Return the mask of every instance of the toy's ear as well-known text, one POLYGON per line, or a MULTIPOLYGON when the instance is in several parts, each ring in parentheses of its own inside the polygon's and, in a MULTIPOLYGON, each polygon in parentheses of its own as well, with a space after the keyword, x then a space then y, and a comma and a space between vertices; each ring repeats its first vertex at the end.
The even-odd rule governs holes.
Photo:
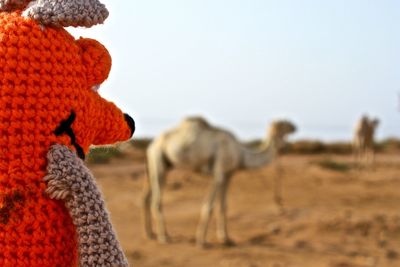
MULTIPOLYGON (((23 13, 24 16, 29 17, 44 25, 49 25, 59 27, 67 27, 71 26, 76 27, 82 26, 83 27, 90 27, 94 25, 103 23, 109 15, 108 11, 104 5, 97 0, 66 0, 62 1, 58 0, 37 0, 31 2, 23 13)), ((23 0, 0 0, 1 1, 11 1, 18 2, 23 0)))
POLYGON ((95 40, 86 38, 80 38, 76 43, 82 48, 82 57, 83 63, 87 70, 87 77, 88 85, 91 87, 99 85, 105 81, 108 77, 111 68, 112 60, 110 55, 108 51, 102 44, 95 40))
POLYGON ((25 7, 31 0, 0 0, 0 11, 9 11, 21 9, 25 7))

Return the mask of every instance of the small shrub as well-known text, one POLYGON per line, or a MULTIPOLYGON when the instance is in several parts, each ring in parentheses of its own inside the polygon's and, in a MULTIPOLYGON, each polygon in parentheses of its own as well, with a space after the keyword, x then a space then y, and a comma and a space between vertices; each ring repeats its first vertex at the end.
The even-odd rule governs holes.
POLYGON ((301 140, 291 143, 287 144, 287 145, 283 150, 284 153, 297 154, 317 154, 326 152, 326 148, 324 144, 322 142, 318 141, 310 140, 312 141, 305 140, 301 140))
POLYGON ((346 154, 351 154, 352 152, 352 147, 351 143, 345 142, 333 142, 335 143, 331 143, 325 144, 325 151, 326 153, 339 154, 343 155, 346 154))
POLYGON ((328 158, 322 160, 311 162, 314 164, 315 164, 324 169, 333 170, 331 171, 346 172, 350 170, 351 170, 351 165, 346 163, 338 162, 328 158))
POLYGON ((87 161, 88 163, 99 164, 104 164, 109 163, 112 158, 119 158, 123 156, 123 155, 119 149, 113 146, 106 146, 104 147, 95 147, 91 149, 87 157, 87 161))
POLYGON ((400 140, 395 138, 389 138, 384 140, 378 144, 376 146, 377 151, 392 152, 396 152, 400 151, 400 140))
POLYGON ((138 139, 134 139, 130 141, 129 141, 132 146, 137 149, 142 150, 146 150, 149 145, 152 141, 152 139, 150 138, 142 138, 138 139))

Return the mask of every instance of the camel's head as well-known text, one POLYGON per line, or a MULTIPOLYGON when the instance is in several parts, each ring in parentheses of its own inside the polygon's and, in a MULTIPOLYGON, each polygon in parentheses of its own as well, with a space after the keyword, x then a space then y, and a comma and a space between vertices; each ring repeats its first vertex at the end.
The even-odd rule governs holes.
MULTIPOLYGON (((54 143, 65 144, 76 150, 82 157, 91 144, 108 144, 129 139, 134 131, 134 121, 128 115, 124 115, 118 107, 102 98, 98 92, 99 85, 107 79, 111 66, 111 57, 105 47, 95 40, 82 38, 77 40, 61 26, 90 26, 103 21, 108 13, 97 0, 71 0, 67 1, 45 0, 30 1, 20 0, 0 0, 0 108, 1 123, 0 133, 9 131, 14 139, 13 143, 19 146, 47 148, 54 143)), ((38 151, 30 151, 36 155, 38 151)))
POLYGON ((369 121, 371 122, 369 123, 371 128, 374 130, 376 130, 376 129, 379 125, 380 124, 380 120, 376 118, 369 121))
POLYGON ((369 116, 367 114, 363 114, 361 118, 361 121, 369 121, 369 116))
POLYGON ((297 129, 295 125, 289 121, 287 120, 278 120, 271 123, 268 133, 268 140, 269 140, 275 144, 279 151, 284 145, 285 145, 287 137, 291 134, 295 133, 297 129))

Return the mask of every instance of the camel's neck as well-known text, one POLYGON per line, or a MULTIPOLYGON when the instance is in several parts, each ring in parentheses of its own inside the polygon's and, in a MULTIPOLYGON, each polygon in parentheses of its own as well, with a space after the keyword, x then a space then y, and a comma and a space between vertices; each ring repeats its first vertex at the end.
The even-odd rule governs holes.
POLYGON ((246 168, 256 168, 261 167, 268 164, 273 161, 274 158, 276 157, 277 151, 274 140, 270 139, 271 140, 265 140, 260 148, 256 150, 243 147, 243 167, 246 168))

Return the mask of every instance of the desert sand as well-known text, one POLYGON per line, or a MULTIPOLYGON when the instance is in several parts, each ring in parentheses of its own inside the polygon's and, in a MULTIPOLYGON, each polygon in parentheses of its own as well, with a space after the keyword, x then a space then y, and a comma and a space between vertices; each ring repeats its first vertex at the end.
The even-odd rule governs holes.
POLYGON ((278 175, 276 163, 256 170, 238 172, 234 177, 228 195, 228 226, 230 234, 236 243, 234 247, 223 247, 215 237, 215 226, 213 222, 208 238, 210 246, 206 249, 200 249, 195 246, 194 237, 201 205, 211 181, 210 177, 182 170, 174 170, 169 174, 164 192, 164 208, 167 224, 167 229, 172 238, 172 243, 163 245, 153 240, 146 240, 142 231, 140 202, 141 192, 146 173, 146 167, 142 150, 121 158, 114 158, 107 164, 89 164, 102 190, 115 227, 130 263, 139 267, 170 266, 203 267, 400 267, 400 155, 390 154, 379 154, 375 166, 359 168, 353 165, 351 156, 339 156, 321 155, 315 156, 287 155, 282 157, 280 161, 284 171, 281 177, 283 186, 283 198, 286 211, 282 214, 274 203, 272 191, 274 178, 278 175))

